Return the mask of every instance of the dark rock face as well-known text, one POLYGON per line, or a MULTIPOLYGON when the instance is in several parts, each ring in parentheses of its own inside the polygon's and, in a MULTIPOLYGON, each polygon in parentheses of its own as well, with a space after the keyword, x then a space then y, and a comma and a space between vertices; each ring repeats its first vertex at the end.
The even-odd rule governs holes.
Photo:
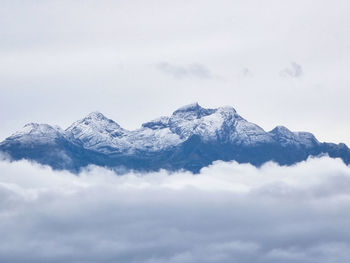
POLYGON ((107 167, 121 171, 135 170, 140 171, 156 171, 160 169, 165 169, 170 171, 187 170, 196 173, 216 160, 229 161, 234 160, 240 163, 250 163, 258 167, 268 161, 274 161, 281 165, 291 165, 304 160, 311 156, 321 156, 326 154, 333 158, 341 158, 346 164, 350 164, 350 149, 344 144, 320 143, 311 133, 303 132, 293 132, 282 126, 277 127, 268 133, 258 126, 245 120, 232 107, 226 107, 215 109, 206 109, 196 104, 191 104, 175 111, 171 117, 162 117, 156 120, 144 123, 140 129, 133 131, 127 131, 111 120, 104 117, 101 113, 93 112, 83 119, 74 123, 64 131, 59 128, 44 124, 27 124, 22 131, 16 133, 0 143, 0 150, 8 155, 14 160, 26 159, 50 166, 55 169, 77 172, 82 168, 92 164, 107 167))

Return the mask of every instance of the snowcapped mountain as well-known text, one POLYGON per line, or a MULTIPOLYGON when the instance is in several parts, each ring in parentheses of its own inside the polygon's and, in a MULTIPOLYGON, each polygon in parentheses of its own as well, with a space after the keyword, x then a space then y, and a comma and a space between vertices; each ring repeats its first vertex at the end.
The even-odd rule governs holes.
POLYGON ((28 123, 19 131, 18 131, 9 137, 8 140, 11 140, 20 142, 24 144, 29 143, 29 144, 36 143, 49 144, 53 142, 54 140, 59 138, 63 136, 63 131, 61 128, 57 127, 53 127, 47 124, 29 123, 28 123))
POLYGON ((130 169, 151 171, 161 169, 175 170, 184 169, 195 172, 217 160, 246 162, 258 165, 271 160, 285 165, 289 165, 304 160, 309 156, 315 156, 326 154, 332 157, 341 157, 346 164, 350 164, 350 150, 344 144, 320 143, 311 133, 303 132, 293 132, 282 126, 278 126, 268 133, 257 125, 249 122, 240 116, 233 107, 222 107, 215 109, 208 109, 201 107, 197 102, 177 109, 170 117, 162 117, 142 124, 141 128, 131 131, 124 129, 114 121, 97 112, 93 112, 84 118, 75 122, 65 130, 45 124, 26 124, 21 131, 15 133, 0 143, 0 150, 8 154, 14 159, 27 159, 50 165, 56 169, 66 169, 76 172, 82 167, 92 164, 121 169, 130 169))
POLYGON ((108 152, 108 149, 111 148, 117 147, 116 142, 117 139, 123 137, 127 132, 115 122, 105 117, 102 113, 97 112, 93 112, 89 114, 89 115, 82 119, 77 121, 74 123, 64 131, 64 136, 70 141, 87 149, 98 150, 102 152, 108 152))

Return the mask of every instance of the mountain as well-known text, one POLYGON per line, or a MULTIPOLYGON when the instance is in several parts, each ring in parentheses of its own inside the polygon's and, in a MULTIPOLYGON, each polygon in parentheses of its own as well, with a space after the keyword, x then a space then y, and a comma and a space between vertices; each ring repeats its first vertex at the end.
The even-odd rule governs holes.
POLYGON ((313 134, 306 132, 293 132, 282 126, 278 126, 271 131, 267 132, 257 125, 249 122, 239 115, 233 107, 222 107, 214 109, 208 109, 201 107, 197 102, 177 109, 170 117, 162 117, 142 124, 141 128, 131 131, 124 129, 114 121, 105 117, 102 113, 93 112, 84 118, 75 122, 65 130, 45 124, 30 123, 0 143, 0 150, 10 156, 13 160, 26 159, 49 165, 54 169, 64 169, 77 172, 82 168, 91 164, 117 169, 121 171, 135 170, 142 171, 155 171, 161 169, 172 171, 184 169, 196 173, 202 168, 217 160, 229 161, 234 160, 240 163, 250 163, 258 167, 268 161, 274 161, 282 165, 291 165, 306 159, 310 156, 320 156, 326 154, 334 158, 341 158, 346 164, 350 164, 350 149, 344 144, 322 143, 317 140, 313 134))

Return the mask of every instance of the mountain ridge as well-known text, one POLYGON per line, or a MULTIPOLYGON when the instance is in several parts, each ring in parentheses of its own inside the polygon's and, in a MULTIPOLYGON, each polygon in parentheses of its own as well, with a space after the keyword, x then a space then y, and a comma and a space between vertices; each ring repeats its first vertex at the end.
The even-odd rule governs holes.
POLYGON ((0 143, 0 150, 10 156, 13 160, 26 159, 49 165, 54 169, 64 169, 76 172, 87 165, 92 164, 116 169, 127 170, 155 171, 161 169, 173 171, 183 169, 197 173, 202 168, 217 160, 229 161, 234 160, 241 163, 249 163, 258 166, 268 161, 274 161, 282 165, 290 165, 306 159, 310 156, 318 156, 327 154, 331 157, 341 158, 346 164, 350 164, 350 149, 344 144, 323 143, 318 141, 312 133, 304 132, 294 132, 283 126, 278 126, 270 131, 266 131, 259 126, 244 119, 233 107, 227 106, 213 109, 201 107, 197 102, 179 108, 173 112, 171 116, 163 116, 142 124, 140 128, 133 130, 127 130, 123 128, 116 122, 96 111, 77 121, 64 130, 57 126, 32 123, 27 124, 19 131, 13 134, 0 143))

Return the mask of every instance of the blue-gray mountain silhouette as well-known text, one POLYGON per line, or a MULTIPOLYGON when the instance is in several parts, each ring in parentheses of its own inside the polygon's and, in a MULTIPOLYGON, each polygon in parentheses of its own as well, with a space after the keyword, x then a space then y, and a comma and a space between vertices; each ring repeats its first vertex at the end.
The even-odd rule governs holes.
POLYGON ((92 164, 121 170, 154 171, 161 169, 172 171, 184 169, 195 173, 217 160, 229 161, 234 160, 240 163, 250 163, 258 167, 268 161, 274 161, 281 165, 291 165, 304 160, 311 156, 320 156, 326 154, 334 158, 341 158, 346 164, 350 164, 350 149, 344 144, 322 143, 317 140, 313 134, 306 132, 293 132, 282 126, 278 126, 271 131, 267 132, 257 125, 249 122, 240 116, 233 107, 222 107, 215 109, 206 109, 195 103, 178 109, 169 117, 162 117, 143 124, 140 129, 129 131, 122 128, 117 123, 98 112, 93 112, 86 117, 74 123, 65 130, 45 124, 30 123, 24 126, 22 130, 15 133, 0 143, 0 150, 9 156, 13 160, 27 159, 50 166, 54 169, 64 169, 77 172, 82 168, 92 164))

